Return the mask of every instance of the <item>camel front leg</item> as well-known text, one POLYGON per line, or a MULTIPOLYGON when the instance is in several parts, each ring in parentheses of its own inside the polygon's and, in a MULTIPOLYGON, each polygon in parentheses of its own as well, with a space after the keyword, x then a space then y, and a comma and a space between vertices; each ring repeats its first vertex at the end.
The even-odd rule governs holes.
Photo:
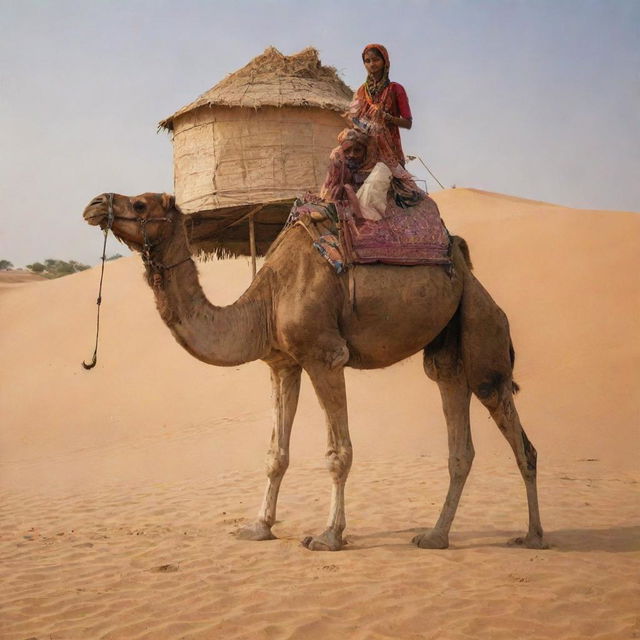
POLYGON ((474 449, 471 437, 469 411, 470 399, 471 394, 464 375, 458 375, 454 378, 438 380, 447 427, 448 435, 450 484, 447 495, 438 520, 434 529, 415 536, 412 542, 421 548, 440 549, 449 548, 449 532, 456 513, 460 498, 475 455, 474 449))
POLYGON ((297 407, 300 387, 301 369, 299 365, 288 364, 286 367, 271 365, 272 392, 274 408, 273 418, 274 423, 270 446, 266 462, 268 482, 262 503, 256 521, 239 529, 236 534, 239 538, 258 541, 263 540, 275 539, 271 529, 276 520, 276 510, 279 491, 282 480, 289 464, 289 451, 291 430, 297 407))
POLYGON ((328 432, 326 459, 333 483, 329 516, 326 530, 318 536, 308 536, 301 543, 312 551, 337 551, 343 547, 342 534, 346 526, 344 490, 349 471, 352 463, 352 447, 348 427, 347 403, 343 368, 318 367, 317 369, 307 369, 320 403, 325 413, 328 432))

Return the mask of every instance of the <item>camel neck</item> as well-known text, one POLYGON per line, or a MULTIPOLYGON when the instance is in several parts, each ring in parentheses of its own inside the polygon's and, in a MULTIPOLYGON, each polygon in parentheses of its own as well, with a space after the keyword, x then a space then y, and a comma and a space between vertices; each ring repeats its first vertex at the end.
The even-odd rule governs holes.
POLYGON ((268 353, 270 344, 268 315, 270 311, 265 290, 269 285, 268 277, 258 276, 240 299, 231 305, 222 307, 212 304, 207 298, 200 284, 197 268, 193 260, 182 261, 190 253, 181 221, 177 222, 170 240, 155 249, 153 259, 156 264, 177 266, 163 271, 159 287, 152 268, 147 265, 147 279, 154 292, 159 313, 179 344, 193 356, 206 363, 221 366, 233 366, 261 358, 268 353))

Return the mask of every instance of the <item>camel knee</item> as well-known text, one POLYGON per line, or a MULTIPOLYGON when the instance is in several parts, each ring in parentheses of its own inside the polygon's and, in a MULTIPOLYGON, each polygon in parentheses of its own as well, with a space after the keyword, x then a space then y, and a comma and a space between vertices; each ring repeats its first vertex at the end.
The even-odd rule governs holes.
POLYGON ((328 450, 326 458, 327 467, 332 477, 336 481, 340 481, 345 479, 351 467, 353 455, 351 446, 328 450))
POLYGON ((277 451, 269 451, 266 461, 266 472, 269 479, 279 478, 282 477, 288 468, 289 464, 289 453, 282 449, 277 451))
POLYGON ((495 371, 483 377, 480 382, 476 383, 471 386, 473 392, 497 420, 496 412, 509 409, 506 405, 510 403, 512 392, 511 388, 512 384, 511 377, 497 371, 495 371))

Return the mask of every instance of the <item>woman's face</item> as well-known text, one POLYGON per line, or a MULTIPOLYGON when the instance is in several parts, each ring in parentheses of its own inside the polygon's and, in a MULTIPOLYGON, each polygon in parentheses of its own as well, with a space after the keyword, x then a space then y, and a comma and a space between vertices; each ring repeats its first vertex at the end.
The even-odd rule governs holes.
POLYGON ((384 70, 384 60, 375 49, 367 49, 363 58, 364 65, 368 73, 377 78, 381 76, 384 70))

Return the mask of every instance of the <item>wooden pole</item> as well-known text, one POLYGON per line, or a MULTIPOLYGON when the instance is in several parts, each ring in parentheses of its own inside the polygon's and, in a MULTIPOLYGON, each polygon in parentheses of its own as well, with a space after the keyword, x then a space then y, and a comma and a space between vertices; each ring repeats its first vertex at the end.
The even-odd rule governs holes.
POLYGON ((256 248, 255 237, 254 216, 253 212, 249 217, 249 235, 251 256, 252 270, 252 279, 254 279, 256 275, 256 248))

